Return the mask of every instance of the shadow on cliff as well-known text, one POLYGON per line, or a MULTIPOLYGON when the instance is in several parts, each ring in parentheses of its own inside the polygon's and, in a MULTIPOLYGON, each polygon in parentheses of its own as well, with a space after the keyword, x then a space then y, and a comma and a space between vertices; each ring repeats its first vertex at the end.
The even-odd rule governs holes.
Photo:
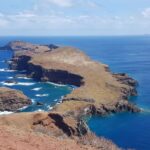
POLYGON ((76 131, 64 122, 63 117, 57 114, 49 114, 48 116, 54 120, 54 124, 65 133, 69 136, 73 135, 75 132, 76 131))

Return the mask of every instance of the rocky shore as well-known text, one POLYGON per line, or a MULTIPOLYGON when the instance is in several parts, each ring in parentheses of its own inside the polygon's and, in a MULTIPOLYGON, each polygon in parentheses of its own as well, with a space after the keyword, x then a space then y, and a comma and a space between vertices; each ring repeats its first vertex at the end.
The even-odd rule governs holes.
POLYGON ((19 109, 26 106, 30 105, 32 103, 31 100, 20 91, 15 90, 7 88, 0 87, 0 111, 6 111, 15 112, 19 109))
POLYGON ((82 145, 84 143, 88 144, 94 148, 102 150, 118 150, 117 146, 108 141, 104 139, 98 138, 92 135, 83 119, 84 115, 93 115, 97 114, 102 115, 106 115, 110 113, 114 113, 126 111, 135 112, 140 112, 141 110, 135 105, 128 101, 129 97, 137 95, 136 87, 138 82, 127 75, 123 73, 117 74, 112 73, 107 65, 91 60, 88 56, 81 51, 75 48, 71 47, 58 47, 54 45, 36 45, 19 41, 15 41, 8 44, 0 49, 5 49, 12 50, 14 53, 10 67, 11 69, 20 70, 27 70, 27 76, 34 78, 35 80, 48 81, 53 82, 59 84, 68 84, 73 85, 78 87, 69 94, 62 99, 62 103, 54 107, 50 113, 33 113, 21 114, 6 116, 1 118, 0 125, 13 124, 17 128, 23 129, 28 129, 33 131, 51 135, 57 137, 70 137, 78 141, 82 141, 82 145), (91 141, 96 141, 100 144, 95 144, 91 141), (26 124, 23 123, 26 121, 26 124), (22 126, 20 125, 25 124, 22 126))

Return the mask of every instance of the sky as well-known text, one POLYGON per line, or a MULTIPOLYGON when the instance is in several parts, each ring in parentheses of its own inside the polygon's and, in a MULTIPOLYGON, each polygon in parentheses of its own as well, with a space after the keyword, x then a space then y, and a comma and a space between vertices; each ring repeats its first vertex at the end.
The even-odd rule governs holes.
POLYGON ((104 35, 137 35, 150 34, 150 0, 0 0, 0 36, 14 35, 15 36, 19 35, 32 36, 60 36, 75 36, 82 35, 87 36, 91 35, 95 36, 104 35))

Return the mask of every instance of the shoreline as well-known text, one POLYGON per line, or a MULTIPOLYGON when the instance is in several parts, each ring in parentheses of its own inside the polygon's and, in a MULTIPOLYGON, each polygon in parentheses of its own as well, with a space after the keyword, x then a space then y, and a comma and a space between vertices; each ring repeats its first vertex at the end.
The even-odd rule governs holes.
MULTIPOLYGON (((125 74, 112 74, 109 70, 108 66, 95 62, 90 59, 85 55, 81 53, 77 50, 72 49, 68 52, 71 58, 73 54, 70 54, 70 51, 74 53, 79 57, 81 56, 81 61, 83 61, 83 64, 79 64, 79 68, 82 69, 82 65, 88 69, 86 70, 85 68, 85 73, 75 67, 75 71, 71 69, 67 70, 67 72, 64 71, 66 71, 64 66, 56 66, 51 62, 54 68, 46 68, 49 66, 41 66, 44 64, 38 65, 42 62, 36 62, 37 60, 31 61, 37 57, 40 57, 37 55, 41 55, 45 56, 45 51, 41 53, 42 52, 34 53, 31 49, 31 54, 29 54, 25 55, 25 53, 17 55, 15 54, 12 60, 14 62, 10 65, 12 69, 21 70, 27 70, 27 74, 29 77, 43 81, 49 81, 48 75, 49 76, 54 75, 58 76, 59 75, 69 75, 72 79, 68 81, 70 82, 68 83, 75 82, 71 80, 75 78, 77 82, 75 84, 79 86, 75 91, 76 92, 77 91, 86 85, 86 81, 89 85, 89 82, 94 88, 94 86, 87 75, 86 77, 86 73, 92 70, 93 71, 99 70, 99 69, 104 72, 101 77, 106 75, 106 81, 104 85, 105 90, 105 86, 112 91, 113 91, 113 94, 117 97, 121 96, 124 100, 116 100, 112 103, 113 102, 103 102, 99 105, 95 99, 91 98, 84 97, 82 94, 77 95, 72 92, 71 94, 67 95, 64 97, 60 106, 55 106, 52 112, 56 112, 61 114, 65 116, 70 115, 73 117, 82 119, 81 118, 82 115, 92 114, 90 115, 98 114, 104 116, 102 115, 107 115, 111 113, 115 113, 125 111, 138 112, 142 111, 128 101, 129 96, 134 95, 136 95, 136 90, 135 90, 137 82, 125 74), (96 70, 86 65, 86 63, 92 65, 96 68, 96 70), (118 93, 123 94, 118 96, 115 92, 116 89, 118 93), (68 106, 67 111, 65 107, 64 107, 67 103, 68 106), (77 103, 77 107, 72 106, 72 105, 76 105, 77 103), (111 80, 113 82, 110 84, 111 80), (71 107, 71 112, 69 107, 71 107), (61 67, 63 68, 61 71, 61 67), (40 73, 44 75, 40 75, 40 74, 40 73), (109 81, 109 83, 106 82, 109 81)), ((63 50, 65 54, 65 49, 61 49, 61 51, 60 51, 56 49, 57 53, 59 57, 63 52, 63 50)), ((54 78, 56 85, 58 82, 59 84, 61 79, 59 77, 58 81, 54 78)), ((69 65, 74 67, 72 63, 71 64, 67 64, 67 62, 65 62, 68 67, 69 65)), ((65 79, 60 82, 65 83, 66 83, 65 79)), ((101 88, 100 86, 94 83, 96 87, 97 86, 101 88)), ((92 73, 91 73, 91 75, 96 75, 92 73)), ((93 98, 97 98, 97 94, 96 96, 93 98)), ((54 56, 55 56, 55 52, 54 51, 54 56)), ((16 52, 15 49, 14 52, 16 52)), ((98 96, 100 96, 99 93, 98 96)), ((87 90, 86 88, 85 91, 87 90)), ((88 94, 90 93, 85 93, 88 94)))

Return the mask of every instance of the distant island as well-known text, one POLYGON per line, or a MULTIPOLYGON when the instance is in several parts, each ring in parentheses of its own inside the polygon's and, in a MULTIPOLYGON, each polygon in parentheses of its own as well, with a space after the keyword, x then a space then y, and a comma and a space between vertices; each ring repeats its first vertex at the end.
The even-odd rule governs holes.
POLYGON ((72 91, 72 93, 64 96, 60 104, 54 107, 51 112, 31 113, 20 113, 7 116, 2 116, 0 120, 0 125, 9 125, 17 128, 21 130, 31 130, 35 133, 36 132, 45 132, 46 134, 50 132, 53 136, 58 137, 63 137, 64 135, 68 137, 72 137, 74 139, 83 139, 83 137, 89 137, 81 144, 86 143, 93 147, 92 149, 99 149, 102 145, 101 150, 110 149, 113 147, 115 149, 120 149, 109 141, 103 139, 99 139, 99 145, 92 143, 90 137, 97 139, 91 132, 88 128, 84 119, 85 116, 90 115, 95 115, 97 114, 101 116, 107 115, 113 113, 128 111, 133 112, 140 112, 141 110, 135 105, 128 101, 129 97, 137 95, 136 86, 137 86, 137 82, 126 74, 124 73, 112 73, 107 65, 92 60, 88 56, 78 49, 71 47, 60 47, 52 44, 50 45, 40 45, 19 41, 14 41, 9 43, 5 46, 0 48, 4 50, 13 50, 13 57, 10 64, 10 68, 16 70, 27 70, 27 76, 39 81, 47 82, 48 81, 53 82, 59 84, 67 84, 72 85, 77 87, 72 91))

